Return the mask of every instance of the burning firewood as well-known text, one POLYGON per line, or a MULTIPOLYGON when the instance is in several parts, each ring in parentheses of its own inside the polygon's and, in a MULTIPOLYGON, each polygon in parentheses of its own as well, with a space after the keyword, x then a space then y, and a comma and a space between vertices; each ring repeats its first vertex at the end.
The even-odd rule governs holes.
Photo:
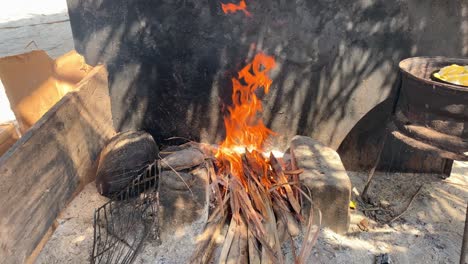
POLYGON ((301 223, 308 218, 303 245, 298 255, 293 257, 296 263, 306 263, 318 235, 319 225, 314 225, 313 208, 308 213, 309 217, 302 216, 302 196, 307 194, 300 188, 299 175, 303 171, 298 168, 292 152, 290 168, 283 167, 273 154, 266 155, 262 153, 264 141, 274 133, 265 126, 258 116, 262 111, 262 106, 254 91, 262 87, 267 94, 272 81, 267 75, 275 64, 274 58, 261 53, 255 56, 254 60, 240 71, 238 78, 233 78, 233 106, 229 107, 229 115, 225 117, 226 137, 217 149, 213 162, 209 159, 205 162, 208 169, 212 192, 215 203, 205 232, 198 240, 197 249, 192 258, 192 263, 208 263, 216 237, 220 235, 220 231, 225 224, 229 225, 219 257, 218 263, 286 263, 281 248, 287 237, 299 236, 301 223))

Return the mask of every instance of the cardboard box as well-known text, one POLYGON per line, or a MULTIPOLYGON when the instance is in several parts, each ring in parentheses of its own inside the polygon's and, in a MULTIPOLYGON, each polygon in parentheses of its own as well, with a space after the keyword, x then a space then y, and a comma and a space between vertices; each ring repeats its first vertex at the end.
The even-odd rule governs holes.
POLYGON ((54 105, 67 93, 74 90, 76 86, 93 67, 86 64, 83 57, 79 55, 76 51, 72 51, 54 60, 49 57, 45 51, 39 50, 35 50, 30 52, 18 55, 0 58, 0 78, 5 88, 6 93, 22 134, 24 133, 35 123, 54 105))

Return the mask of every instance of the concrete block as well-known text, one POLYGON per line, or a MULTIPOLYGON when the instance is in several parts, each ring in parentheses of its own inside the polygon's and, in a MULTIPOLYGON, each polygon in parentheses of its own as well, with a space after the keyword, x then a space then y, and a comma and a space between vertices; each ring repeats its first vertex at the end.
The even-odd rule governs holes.
MULTIPOLYGON (((321 210, 322 216, 322 226, 327 227, 338 233, 343 233, 347 232, 349 225, 349 205, 351 193, 351 183, 349 178, 338 154, 332 149, 308 137, 302 136, 295 136, 290 143, 290 149, 295 155, 297 161, 298 167, 304 170, 300 177, 304 189, 309 188, 311 192, 313 202, 315 207, 321 210)), ((305 207, 308 211, 310 204, 307 202, 305 207)))

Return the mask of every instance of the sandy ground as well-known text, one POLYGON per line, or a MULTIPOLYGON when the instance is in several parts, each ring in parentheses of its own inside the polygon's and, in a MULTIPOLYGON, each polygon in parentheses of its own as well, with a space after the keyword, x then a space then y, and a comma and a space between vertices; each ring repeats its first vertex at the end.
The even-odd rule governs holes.
MULTIPOLYGON (((374 263, 376 256, 387 252, 394 263, 459 263, 459 260, 466 208, 468 200, 468 163, 455 162, 451 175, 448 179, 444 180, 435 175, 409 174, 392 174, 378 173, 370 190, 373 205, 366 204, 352 213, 352 222, 349 232, 345 237, 327 230, 323 231, 313 255, 314 263, 374 263), (386 222, 399 214, 406 208, 408 203, 422 184, 423 186, 411 205, 401 217, 391 223, 386 222), (367 218, 369 222, 369 231, 362 231, 357 224, 367 218)), ((350 177, 355 189, 362 190, 365 182, 365 175, 350 172, 350 177)))
MULTIPOLYGON (((352 211, 350 228, 347 235, 339 235, 326 228, 321 230, 318 242, 314 249, 309 263, 375 263, 375 257, 386 252, 394 263, 458 263, 460 252, 466 205, 468 198, 468 163, 455 162, 451 176, 444 180, 435 175, 378 173, 370 189, 371 204, 358 204, 358 209, 352 211), (410 207, 400 218, 390 223, 386 222, 403 211, 411 198, 422 184, 423 186, 410 207), (368 231, 364 231, 357 225, 364 219, 368 220, 368 231)), ((58 227, 37 259, 36 263, 85 263, 89 261, 93 235, 92 222, 94 209, 104 203, 105 199, 98 195, 92 182, 71 203, 58 220, 58 227)), ((157 255, 167 255, 168 252, 158 252, 158 248, 149 246, 142 251, 136 263, 181 263, 174 259, 161 258, 157 255)), ((358 190, 362 190, 366 177, 365 173, 349 173, 354 189, 353 199, 358 201, 358 190)))
MULTIPOLYGON (((44 49, 51 57, 55 58, 73 49, 74 49, 72 34, 67 11, 66 0, 16 0, 12 1, 0 1, 0 57, 19 54, 36 49, 44 49)), ((3 85, 0 81, 0 123, 15 119, 10 107, 4 91, 3 85)))

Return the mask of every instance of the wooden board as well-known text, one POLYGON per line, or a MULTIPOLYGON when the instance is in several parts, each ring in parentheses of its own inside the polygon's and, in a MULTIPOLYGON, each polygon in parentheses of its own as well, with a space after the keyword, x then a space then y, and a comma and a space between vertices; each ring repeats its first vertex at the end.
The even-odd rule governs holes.
POLYGON ((24 263, 38 245, 53 223, 58 215, 79 189, 94 178, 93 170, 100 151, 105 144, 115 132, 113 128, 107 82, 107 70, 102 66, 96 66, 78 85, 78 90, 69 93, 65 96, 54 106, 7 152, 0 159, 0 236, 0 263, 24 263))

